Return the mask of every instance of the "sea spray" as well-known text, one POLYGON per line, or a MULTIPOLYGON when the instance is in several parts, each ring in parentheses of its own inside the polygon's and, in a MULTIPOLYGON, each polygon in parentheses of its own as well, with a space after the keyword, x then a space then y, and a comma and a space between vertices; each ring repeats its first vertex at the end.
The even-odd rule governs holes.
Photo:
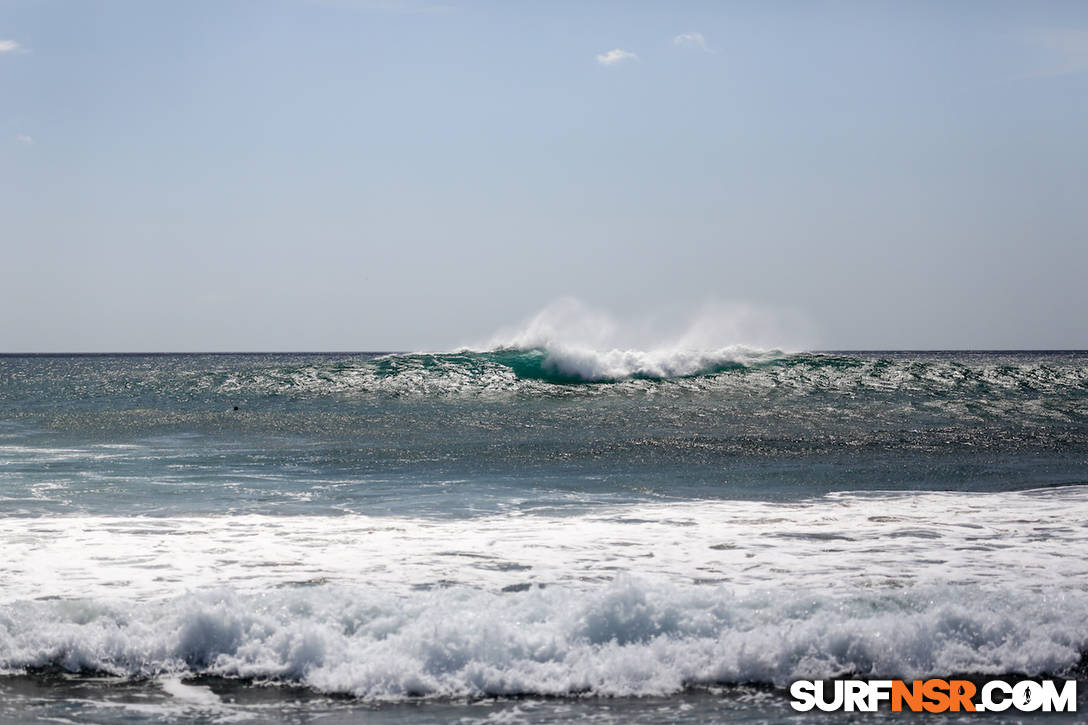
POLYGON ((780 314, 743 305, 707 304, 694 316, 665 322, 659 318, 621 320, 572 298, 563 298, 546 307, 517 329, 500 332, 485 346, 462 348, 467 352, 535 351, 542 353, 541 375, 528 375, 560 382, 585 382, 618 381, 631 378, 661 379, 714 373, 755 362, 782 357, 780 314))

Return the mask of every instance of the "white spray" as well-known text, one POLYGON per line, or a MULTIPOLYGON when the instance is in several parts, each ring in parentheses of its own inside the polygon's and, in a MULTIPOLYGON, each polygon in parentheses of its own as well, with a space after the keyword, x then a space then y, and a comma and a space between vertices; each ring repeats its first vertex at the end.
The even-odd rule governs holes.
POLYGON ((783 341, 803 339, 807 325, 800 315, 743 304, 715 302, 705 304, 695 315, 688 318, 661 315, 621 320, 569 297, 550 304, 522 326, 496 334, 483 349, 540 349, 546 351, 545 366, 557 373, 584 380, 620 380, 632 377, 666 378, 698 374, 729 364, 748 364, 774 358, 805 346, 795 344, 783 345, 783 341))

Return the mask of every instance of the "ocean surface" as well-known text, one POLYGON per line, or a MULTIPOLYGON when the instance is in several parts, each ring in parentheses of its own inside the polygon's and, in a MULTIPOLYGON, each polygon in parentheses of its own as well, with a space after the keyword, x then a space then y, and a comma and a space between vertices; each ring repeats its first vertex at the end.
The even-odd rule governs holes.
MULTIPOLYGON (((973 676, 1087 676, 1088 656, 1088 352, 863 352, 787 353, 746 349, 595 352, 584 348, 509 347, 438 354, 284 354, 0 356, 0 722, 607 722, 809 722, 815 717, 791 711, 785 689, 795 678, 973 676)), ((931 717, 933 722, 1039 720, 1008 713, 931 717)), ((902 720, 902 715, 816 717, 854 722, 902 720)), ((1088 710, 1080 683, 1080 713, 1050 718, 1077 723, 1088 710)))

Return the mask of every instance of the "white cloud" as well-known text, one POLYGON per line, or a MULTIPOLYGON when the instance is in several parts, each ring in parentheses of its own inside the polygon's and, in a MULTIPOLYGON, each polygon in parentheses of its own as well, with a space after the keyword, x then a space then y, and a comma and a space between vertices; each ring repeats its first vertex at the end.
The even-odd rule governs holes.
POLYGON ((20 44, 16 41, 8 39, 10 40, 0 40, 0 53, 8 53, 17 51, 21 48, 20 44))
POLYGON ((34 140, 31 136, 25 135, 17 135, 16 140, 23 144, 30 145, 34 145, 34 140))
POLYGON ((677 35, 673 39, 673 43, 678 46, 686 47, 701 50, 710 53, 716 52, 708 46, 704 37, 700 32, 690 32, 677 35))
POLYGON ((598 63, 608 66, 612 66, 628 60, 637 60, 637 55, 633 52, 622 49, 616 48, 596 56, 598 63))

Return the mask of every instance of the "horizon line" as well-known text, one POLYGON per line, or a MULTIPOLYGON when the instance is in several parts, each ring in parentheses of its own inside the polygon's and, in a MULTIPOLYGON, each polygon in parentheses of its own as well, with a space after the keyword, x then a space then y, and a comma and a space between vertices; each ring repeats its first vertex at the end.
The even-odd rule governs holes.
MULTIPOLYGON (((371 356, 425 354, 439 355, 465 352, 461 350, 301 350, 174 351, 94 351, 0 352, 0 358, 33 357, 121 357, 184 356, 250 356, 273 355, 364 355, 371 356)), ((1079 353, 1088 354, 1088 348, 855 348, 835 348, 792 351, 788 354, 838 354, 849 353, 853 354, 870 353, 884 354, 929 353, 967 353, 971 354, 1026 353, 1079 353)))

